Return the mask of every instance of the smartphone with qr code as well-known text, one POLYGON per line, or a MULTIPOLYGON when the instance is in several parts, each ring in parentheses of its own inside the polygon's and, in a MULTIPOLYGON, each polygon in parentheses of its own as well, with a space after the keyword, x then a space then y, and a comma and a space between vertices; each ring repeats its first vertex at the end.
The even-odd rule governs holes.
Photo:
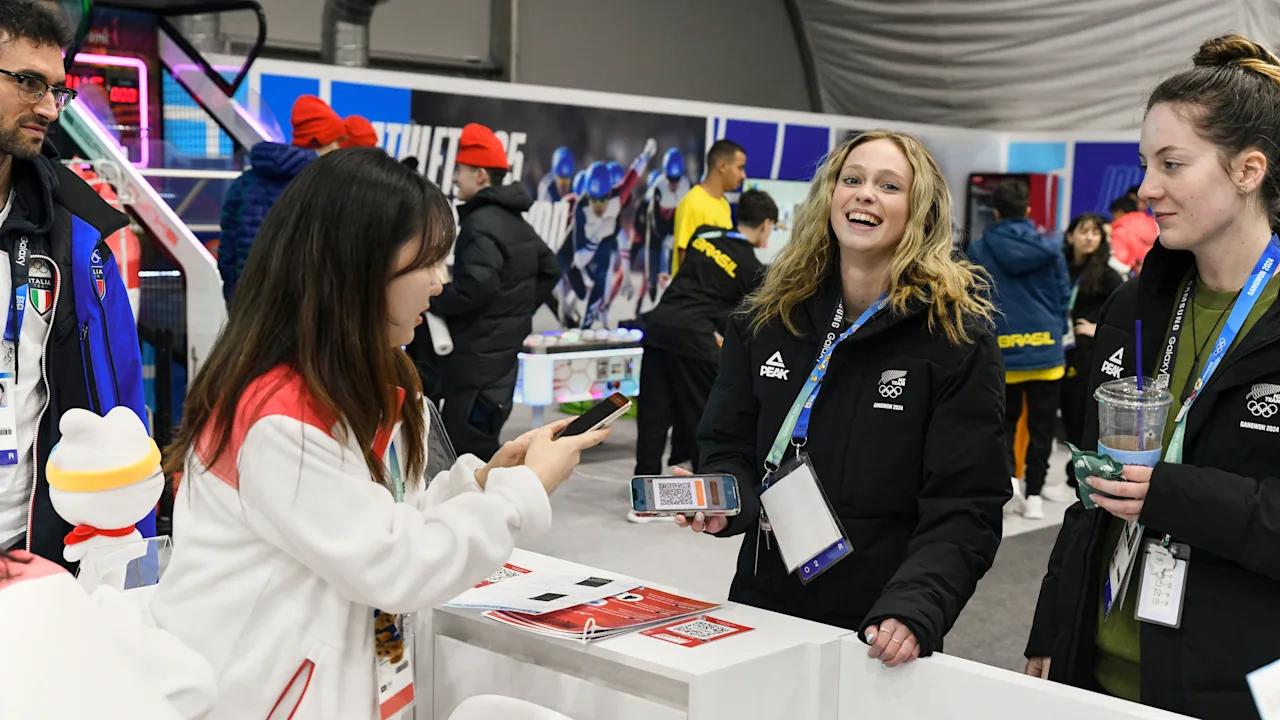
POLYGON ((737 481, 732 475, 696 475, 692 476, 633 476, 631 483, 632 509, 640 516, 669 516, 700 512, 710 516, 733 516, 741 512, 737 481))

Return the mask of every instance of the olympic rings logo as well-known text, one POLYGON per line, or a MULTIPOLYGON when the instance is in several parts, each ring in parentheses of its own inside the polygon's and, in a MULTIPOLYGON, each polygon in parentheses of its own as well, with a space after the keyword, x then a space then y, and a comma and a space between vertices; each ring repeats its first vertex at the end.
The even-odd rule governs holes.
POLYGON ((1266 402, 1258 402, 1251 399, 1247 405, 1248 409, 1255 417, 1270 418, 1277 414, 1280 410, 1275 404, 1266 402))
POLYGON ((884 385, 879 385, 879 392, 883 398, 896 398, 900 396, 903 390, 902 386, 884 385))

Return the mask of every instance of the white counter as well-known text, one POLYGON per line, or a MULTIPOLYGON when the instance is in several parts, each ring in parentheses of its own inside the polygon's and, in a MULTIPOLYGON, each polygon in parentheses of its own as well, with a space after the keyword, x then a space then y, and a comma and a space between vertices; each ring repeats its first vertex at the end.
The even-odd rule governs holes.
MULTIPOLYGON (((635 633, 587 644, 537 635, 484 618, 478 612, 443 608, 434 611, 418 634, 418 720, 433 718, 444 720, 461 701, 476 694, 498 694, 524 699, 564 713, 575 720, 749 720, 756 717, 762 720, 833 720, 837 719, 841 644, 848 631, 731 603, 707 613, 714 617, 755 629, 691 649, 635 633)), ((528 570, 562 573, 600 573, 584 566, 517 549, 510 562, 528 570)), ((653 588, 689 595, 677 589, 654 584, 653 588)))
POLYGON ((892 718, 904 720, 1077 720, 1190 720, 1184 716, 1147 707, 1108 696, 941 654, 917 660, 896 668, 880 668, 880 661, 866 658, 867 646, 855 637, 843 640, 839 720, 861 720, 865 718, 892 718))

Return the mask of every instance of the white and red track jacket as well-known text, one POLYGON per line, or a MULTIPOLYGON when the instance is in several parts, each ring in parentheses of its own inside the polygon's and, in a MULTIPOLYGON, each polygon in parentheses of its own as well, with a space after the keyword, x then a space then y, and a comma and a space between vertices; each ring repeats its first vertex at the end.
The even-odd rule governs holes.
MULTIPOLYGON (((376 717, 374 607, 393 614, 427 610, 479 582, 509 559, 517 537, 546 529, 551 523, 550 502, 540 481, 528 467, 493 469, 483 490, 473 477, 482 462, 466 454, 422 490, 422 478, 406 478, 406 501, 398 504, 386 487, 373 482, 360 449, 335 437, 334 424, 308 397, 300 376, 280 367, 251 384, 238 408, 231 444, 215 467, 206 467, 207 448, 199 444, 188 464, 174 505, 174 554, 152 602, 153 617, 211 663, 218 680, 219 700, 209 719, 352 720, 376 717)), ((388 444, 399 439, 400 426, 380 435, 375 451, 389 463, 388 444)))
POLYGON ((0 717, 39 720, 69 718, 95 718, 103 720, 182 720, 201 717, 215 703, 215 683, 210 665, 168 633, 154 627, 137 597, 103 586, 88 595, 66 570, 46 559, 18 550, 8 560, 0 558, 0 687, 0 717))

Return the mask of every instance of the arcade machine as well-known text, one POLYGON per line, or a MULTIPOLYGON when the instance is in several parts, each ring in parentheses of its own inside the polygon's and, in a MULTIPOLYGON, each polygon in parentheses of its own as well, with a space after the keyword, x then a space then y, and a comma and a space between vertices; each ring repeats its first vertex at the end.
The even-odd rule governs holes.
POLYGON ((66 54, 68 84, 80 93, 63 113, 51 137, 65 163, 88 180, 102 196, 130 215, 132 239, 112 249, 138 296, 135 314, 143 353, 146 394, 156 441, 163 447, 180 418, 187 377, 193 377, 208 354, 227 314, 214 257, 185 220, 194 204, 220 209, 224 185, 209 182, 209 173, 235 176, 228 167, 217 171, 184 164, 166 135, 165 116, 176 95, 207 120, 200 133, 221 132, 239 149, 282 136, 232 99, 265 41, 265 15, 255 0, 63 0, 55 3, 76 30, 76 41, 66 54), (200 14, 207 16, 234 11, 256 23, 256 37, 239 56, 221 55, 218 70, 179 31, 183 16, 200 14), (174 192, 175 177, 188 184, 187 192, 174 192))
POLYGON ((1038 231, 1042 233, 1059 232, 1059 200, 1061 189, 1061 177, 1050 174, 1020 174, 976 173, 969 175, 967 192, 965 222, 966 232, 963 247, 967 247, 969 242, 981 236, 987 227, 994 224, 991 195, 995 187, 1001 182, 1008 179, 1020 179, 1029 184, 1031 205, 1030 218, 1034 221, 1038 231))
POLYGON ((544 409, 550 405, 597 401, 616 392, 632 397, 638 396, 643 332, 637 329, 620 328, 612 331, 600 329, 553 331, 531 335, 524 341, 525 351, 519 354, 519 369, 514 402, 533 406, 533 427, 544 425, 544 409))

